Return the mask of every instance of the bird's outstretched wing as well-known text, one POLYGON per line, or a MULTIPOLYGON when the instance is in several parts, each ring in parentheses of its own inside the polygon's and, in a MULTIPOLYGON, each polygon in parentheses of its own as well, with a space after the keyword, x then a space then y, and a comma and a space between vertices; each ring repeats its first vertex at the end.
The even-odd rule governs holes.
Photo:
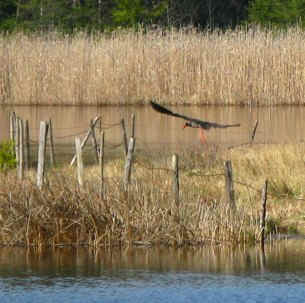
POLYGON ((150 101, 150 103, 153 109, 158 112, 164 114, 170 115, 176 117, 181 118, 185 120, 190 121, 193 119, 186 116, 182 115, 178 113, 175 113, 156 103, 152 101, 150 101))
POLYGON ((219 123, 205 121, 193 118, 173 112, 158 104, 152 101, 150 101, 150 103, 153 109, 158 112, 164 114, 184 119, 185 120, 191 122, 192 126, 193 127, 197 127, 205 129, 216 128, 220 128, 237 127, 241 125, 239 124, 217 124, 219 123))

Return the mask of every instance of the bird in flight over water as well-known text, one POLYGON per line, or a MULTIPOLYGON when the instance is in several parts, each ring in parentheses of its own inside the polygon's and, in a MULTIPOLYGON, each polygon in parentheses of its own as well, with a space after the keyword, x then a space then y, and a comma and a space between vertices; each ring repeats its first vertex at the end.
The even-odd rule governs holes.
POLYGON ((185 125, 184 123, 183 129, 187 127, 198 128, 199 128, 200 141, 203 143, 206 143, 206 139, 205 132, 203 131, 213 128, 221 128, 238 127, 241 125, 239 124, 220 124, 218 123, 205 121, 194 118, 189 117, 178 113, 173 112, 158 104, 152 101, 150 101, 150 103, 153 109, 159 113, 168 115, 186 120, 185 125))

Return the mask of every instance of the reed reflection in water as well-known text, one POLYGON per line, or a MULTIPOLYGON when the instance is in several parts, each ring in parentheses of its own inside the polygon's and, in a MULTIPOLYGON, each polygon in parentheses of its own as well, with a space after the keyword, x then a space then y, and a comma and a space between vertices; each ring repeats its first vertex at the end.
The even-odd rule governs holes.
POLYGON ((129 248, 122 250, 109 250, 91 251, 85 248, 59 248, 51 250, 38 251, 28 250, 21 248, 0 248, 0 302, 54 302, 59 300, 63 302, 204 302, 224 302, 282 302, 302 302, 305 294, 305 241, 294 239, 266 245, 265 255, 257 248, 242 248, 212 247, 185 249, 153 248, 129 248))

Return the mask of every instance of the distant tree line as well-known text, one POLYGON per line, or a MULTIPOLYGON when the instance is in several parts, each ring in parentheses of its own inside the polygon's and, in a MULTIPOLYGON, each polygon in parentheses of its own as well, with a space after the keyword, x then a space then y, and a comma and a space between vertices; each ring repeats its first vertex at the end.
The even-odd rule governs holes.
POLYGON ((179 27, 191 25, 200 28, 233 28, 241 24, 254 23, 270 26, 284 26, 296 24, 304 25, 305 9, 305 0, 178 0, 0 0, 0 30, 9 32, 17 30, 30 31, 43 31, 56 30, 66 32, 74 32, 78 30, 95 31, 110 31, 119 27, 133 27, 149 25, 156 26, 172 26, 179 27))

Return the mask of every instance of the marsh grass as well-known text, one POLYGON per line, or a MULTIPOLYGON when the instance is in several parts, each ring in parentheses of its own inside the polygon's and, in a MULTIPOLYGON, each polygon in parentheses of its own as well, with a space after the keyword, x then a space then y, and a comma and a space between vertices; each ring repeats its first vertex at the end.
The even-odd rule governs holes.
POLYGON ((222 245, 232 245, 257 242, 260 236, 259 219, 261 203, 261 187, 267 177, 272 185, 269 192, 267 206, 267 231, 272 233, 277 232, 304 232, 304 186, 305 182, 304 157, 305 145, 289 145, 240 148, 228 151, 219 151, 213 163, 201 165, 211 158, 208 153, 196 155, 197 166, 193 164, 193 157, 190 153, 180 154, 180 178, 181 192, 179 205, 175 205, 172 190, 172 172, 166 168, 167 159, 145 160, 138 156, 135 162, 131 184, 126 192, 121 181, 125 162, 120 159, 114 159, 107 163, 105 169, 105 189, 104 196, 100 197, 99 178, 99 168, 92 166, 85 170, 85 188, 80 190, 77 184, 75 168, 67 167, 49 170, 45 187, 40 191, 35 184, 35 171, 28 172, 26 180, 22 182, 18 181, 14 171, 0 174, 0 245, 24 245, 37 247, 67 245, 98 247, 103 246, 110 247, 132 245, 158 245, 175 246, 215 244, 222 245), (233 212, 225 202, 224 195, 223 161, 229 157, 232 161, 235 184, 237 211, 233 212))
POLYGON ((0 37, 0 101, 4 104, 85 105, 116 104, 139 104, 153 98, 164 103, 191 104, 258 104, 263 105, 294 104, 304 104, 305 89, 304 85, 305 43, 304 32, 297 27, 281 32, 274 32, 257 28, 241 29, 223 32, 218 31, 198 33, 194 28, 178 30, 134 31, 122 31, 104 35, 89 36, 83 33, 70 37, 51 32, 43 35, 27 35, 20 33, 13 35, 0 37))

